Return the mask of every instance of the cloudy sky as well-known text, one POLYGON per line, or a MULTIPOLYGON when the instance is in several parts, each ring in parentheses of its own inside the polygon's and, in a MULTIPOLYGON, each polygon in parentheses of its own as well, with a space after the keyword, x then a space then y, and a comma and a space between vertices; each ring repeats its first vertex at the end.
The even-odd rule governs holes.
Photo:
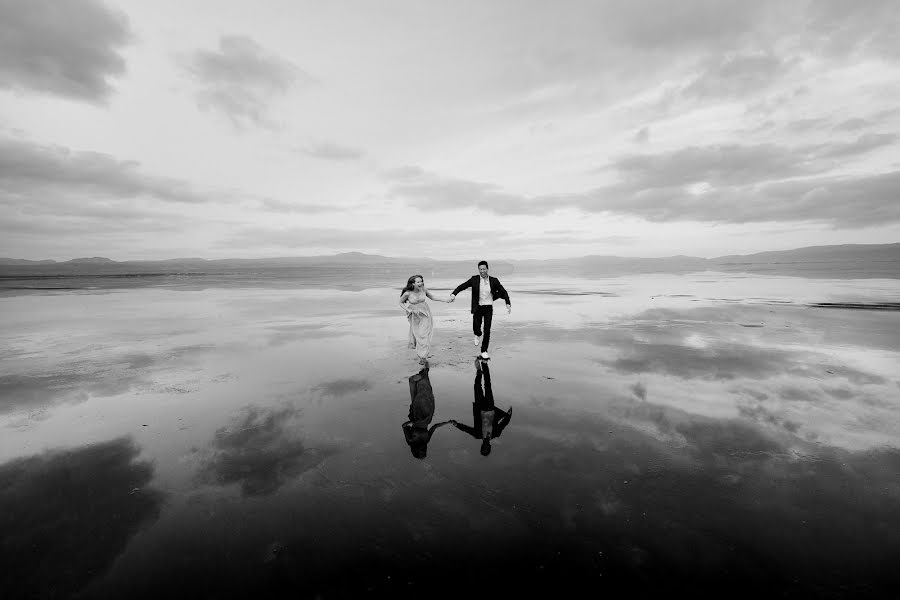
POLYGON ((531 258, 610 254, 627 256, 718 255, 823 244, 900 242, 900 25, 896 0, 453 0, 328 0, 0 0, 0 256, 36 259, 105 256, 118 260, 194 256, 212 258, 327 254, 353 250, 394 256, 531 258))

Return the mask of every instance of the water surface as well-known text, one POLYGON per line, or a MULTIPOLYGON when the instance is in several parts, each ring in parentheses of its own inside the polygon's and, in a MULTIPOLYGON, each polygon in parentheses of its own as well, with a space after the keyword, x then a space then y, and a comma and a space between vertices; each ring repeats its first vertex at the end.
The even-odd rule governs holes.
MULTIPOLYGON (((0 581, 7 597, 355 597, 361 594, 453 596, 488 589, 493 596, 585 589, 647 596, 684 590, 702 596, 890 597, 900 550, 900 310, 867 310, 900 298, 898 279, 814 279, 699 273, 584 280, 547 277, 504 278, 514 304, 511 316, 497 303, 489 368, 496 405, 514 415, 486 458, 478 440, 449 425, 436 430, 423 461, 412 456, 401 427, 410 408, 408 377, 418 371, 394 288, 339 289, 293 285, 161 286, 43 291, 0 298, 0 559, 0 581)), ((476 374, 467 302, 432 305, 438 322, 429 373, 435 396, 435 422, 454 419, 471 425, 476 374)), ((428 281, 435 293, 445 296, 458 281, 428 281)))

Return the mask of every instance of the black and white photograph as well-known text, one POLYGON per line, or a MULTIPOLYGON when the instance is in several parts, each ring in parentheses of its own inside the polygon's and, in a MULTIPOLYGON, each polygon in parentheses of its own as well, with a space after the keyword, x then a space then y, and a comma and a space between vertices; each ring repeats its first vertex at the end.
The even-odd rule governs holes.
POLYGON ((900 1, 871 0, 0 0, 0 596, 5 600, 483 598, 896 599, 900 593, 900 1))

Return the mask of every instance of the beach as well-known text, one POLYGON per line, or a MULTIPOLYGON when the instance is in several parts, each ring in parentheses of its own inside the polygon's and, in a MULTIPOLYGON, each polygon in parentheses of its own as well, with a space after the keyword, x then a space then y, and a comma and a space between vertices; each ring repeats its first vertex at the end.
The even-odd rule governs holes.
MULTIPOLYGON (((399 284, 347 289, 331 285, 195 284, 186 276, 176 285, 31 290, 0 296, 0 510, 10 518, 2 524, 2 586, 16 597, 252 597, 260 595, 342 597, 372 594, 450 596, 496 584, 509 593, 557 590, 560 581, 641 596, 667 591, 744 597, 772 591, 799 597, 886 598, 900 583, 894 564, 900 553, 900 309, 900 280, 814 278, 701 272, 585 279, 536 275, 502 278, 513 302, 511 315, 496 303, 489 362, 495 403, 513 416, 488 457, 480 455, 478 441, 451 426, 436 429, 424 461, 411 456, 401 428, 410 406, 408 378, 421 368, 407 345, 407 322, 398 304, 399 284)), ((428 369, 435 396, 435 421, 471 422, 476 367, 468 298, 452 304, 432 303, 436 332, 428 369)), ((425 278, 434 295, 445 298, 459 281, 425 278)))

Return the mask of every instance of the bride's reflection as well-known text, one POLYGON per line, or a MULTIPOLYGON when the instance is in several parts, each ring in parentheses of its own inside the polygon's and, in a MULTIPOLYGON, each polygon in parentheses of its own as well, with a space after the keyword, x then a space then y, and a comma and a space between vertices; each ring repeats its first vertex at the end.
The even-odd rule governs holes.
POLYGON ((405 439, 414 457, 424 459, 427 454, 427 445, 436 429, 450 422, 446 421, 438 423, 428 427, 434 415, 435 407, 435 399, 429 376, 429 367, 428 362, 417 374, 409 376, 410 403, 408 419, 402 426, 405 439))
POLYGON ((473 417, 473 427, 461 424, 454 420, 449 421, 457 428, 482 441, 480 451, 483 456, 488 456, 491 451, 491 440, 499 437, 511 419, 512 407, 505 411, 495 407, 489 365, 487 361, 475 359, 476 372, 474 384, 474 401, 472 405, 473 417))

